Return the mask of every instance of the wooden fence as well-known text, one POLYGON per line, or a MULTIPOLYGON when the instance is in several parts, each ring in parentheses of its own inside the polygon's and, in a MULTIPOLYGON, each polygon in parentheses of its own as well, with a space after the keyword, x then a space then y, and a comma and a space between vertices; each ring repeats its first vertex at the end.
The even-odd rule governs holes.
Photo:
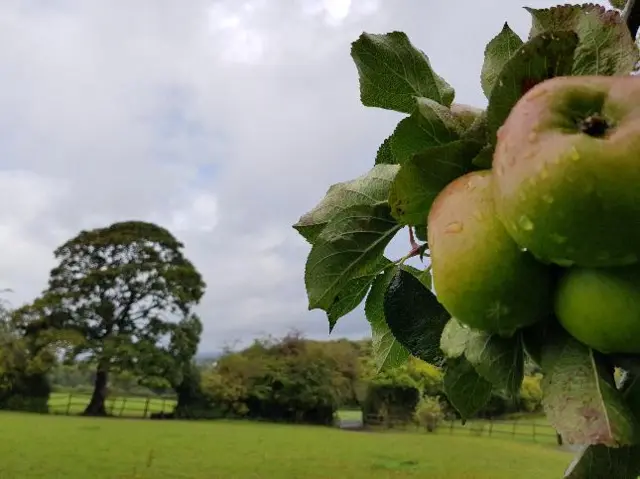
MULTIPOLYGON (((461 419, 447 420, 441 421, 434 433, 443 434, 457 435, 466 434, 475 436, 500 437, 512 439, 522 439, 551 444, 562 444, 562 440, 553 427, 543 418, 535 419, 526 418, 522 419, 475 419, 467 421, 463 426, 461 419)), ((411 423, 407 424, 396 420, 371 416, 367 416, 365 421, 366 427, 386 429, 413 430, 427 432, 426 428, 411 423)))
MULTIPOLYGON (((154 396, 150 397, 123 396, 119 397, 108 397, 105 405, 108 413, 113 416, 121 417, 140 418, 148 418, 155 413, 170 413, 173 409, 176 402, 175 398, 154 396)), ((53 414, 73 415, 81 413, 90 401, 90 394, 68 393, 52 393, 49 402, 49 412, 53 414)))

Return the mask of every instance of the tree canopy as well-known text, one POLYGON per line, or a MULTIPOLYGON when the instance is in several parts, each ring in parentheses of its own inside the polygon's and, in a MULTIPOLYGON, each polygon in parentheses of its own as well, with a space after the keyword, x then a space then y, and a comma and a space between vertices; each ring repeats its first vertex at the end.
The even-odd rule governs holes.
POLYGON ((181 360, 195 352, 201 331, 200 321, 192 311, 204 294, 206 285, 195 267, 182 253, 183 245, 167 229, 151 223, 139 221, 118 222, 104 228, 83 231, 56 249, 54 254, 58 264, 51 270, 48 287, 36 302, 44 311, 44 316, 59 329, 74 333, 79 340, 73 341, 69 357, 89 357, 96 365, 95 389, 85 414, 103 415, 108 373, 113 370, 130 371, 147 378, 155 376, 168 377, 178 380, 181 360))

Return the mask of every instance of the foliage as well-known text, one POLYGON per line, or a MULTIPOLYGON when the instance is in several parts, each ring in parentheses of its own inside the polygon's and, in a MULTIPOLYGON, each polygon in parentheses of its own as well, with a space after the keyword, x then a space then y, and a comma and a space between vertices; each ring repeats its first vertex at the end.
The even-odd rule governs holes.
MULTIPOLYGON (((513 408, 519 401, 529 411, 543 410, 566 441, 585 445, 565 476, 574 479, 609 477, 614 470, 619 478, 640 475, 640 465, 630 459, 629 449, 640 447, 638 403, 634 401, 633 388, 615 383, 613 369, 622 359, 598 353, 562 332, 555 317, 541 318, 535 326, 518 329, 511 337, 501 337, 466 327, 441 305, 432 286, 430 268, 416 269, 403 264, 409 257, 429 257, 426 230, 432 203, 445 186, 470 171, 490 169, 501 127, 518 101, 537 84, 559 76, 618 76, 631 74, 640 56, 629 28, 635 36, 637 11, 618 12, 593 4, 558 6, 546 9, 527 8, 532 21, 528 38, 520 38, 506 23, 487 46, 479 80, 488 102, 486 110, 463 122, 452 86, 435 71, 427 55, 412 44, 405 33, 395 31, 385 34, 363 33, 350 47, 359 81, 362 105, 405 113, 392 134, 383 140, 370 170, 359 178, 331 186, 323 200, 293 226, 312 244, 305 270, 305 282, 310 308, 326 311, 331 330, 339 319, 363 303, 372 329, 374 362, 381 377, 372 382, 381 391, 367 401, 378 408, 392 387, 418 390, 403 366, 417 357, 443 369, 442 386, 448 401, 464 420, 500 402, 513 408), (411 248, 407 255, 394 261, 385 256, 386 246, 404 228, 408 228, 411 248), (393 368, 400 374, 391 381, 383 378, 393 368), (544 374, 539 376, 525 378, 525 371, 544 374)), ((625 368, 638 369, 639 357, 625 357, 625 368)))
POLYGON ((344 379, 335 358, 321 348, 314 347, 296 334, 290 334, 279 340, 270 339, 259 341, 242 351, 229 353, 218 359, 215 364, 202 372, 202 386, 203 392, 210 404, 223 415, 265 420, 329 425, 333 423, 335 413, 339 405, 341 384, 344 379))
POLYGON ((204 294, 205 284, 194 266, 182 254, 182 244, 165 229, 150 223, 131 221, 82 232, 56 249, 55 254, 58 264, 51 272, 48 287, 34 305, 42 310, 44 319, 57 330, 75 333, 75 340, 71 342, 67 357, 89 357, 96 370, 93 399, 87 408, 87 414, 103 415, 108 375, 111 371, 130 371, 141 378, 167 378, 170 384, 179 383, 182 367, 193 355, 201 329, 200 321, 190 312, 204 294))
POLYGON ((434 432, 444 419, 444 409, 443 405, 438 397, 423 397, 417 406, 414 415, 414 420, 422 427, 429 432, 434 432))
POLYGON ((396 423, 408 423, 412 422, 416 408, 421 399, 420 391, 415 385, 408 382, 399 380, 401 381, 375 382, 370 384, 363 406, 363 417, 366 425, 373 419, 377 424, 380 420, 386 425, 391 427, 396 423))
POLYGON ((20 327, 20 316, 19 311, 10 310, 6 305, 0 304, 0 409, 40 412, 48 412, 47 403, 50 392, 50 385, 46 375, 56 362, 54 352, 48 344, 43 344, 34 337, 26 334, 20 327))

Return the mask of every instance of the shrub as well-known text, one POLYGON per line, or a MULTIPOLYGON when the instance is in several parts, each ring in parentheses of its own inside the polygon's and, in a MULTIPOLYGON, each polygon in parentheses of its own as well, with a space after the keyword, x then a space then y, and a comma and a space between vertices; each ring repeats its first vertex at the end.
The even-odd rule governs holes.
POLYGON ((417 424, 424 428, 429 432, 434 432, 444 419, 444 408, 439 397, 424 396, 416 407, 414 415, 414 419, 417 424))

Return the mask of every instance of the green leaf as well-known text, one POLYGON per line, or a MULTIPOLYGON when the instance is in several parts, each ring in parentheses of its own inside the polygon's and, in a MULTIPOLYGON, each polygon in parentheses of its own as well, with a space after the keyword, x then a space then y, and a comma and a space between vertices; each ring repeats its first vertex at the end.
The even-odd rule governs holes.
POLYGON ((392 136, 391 135, 385 139, 378 149, 375 160, 376 165, 383 164, 387 164, 391 165, 399 163, 394 156, 391 147, 391 140, 392 136))
POLYGON ((403 365, 409 360, 410 354, 406 348, 396 340, 387 324, 384 313, 384 294, 387 289, 397 270, 397 267, 387 269, 384 273, 377 276, 372 285, 368 296, 365 303, 365 314, 367 319, 371 326, 372 332, 372 346, 374 358, 379 372, 385 370, 396 368, 403 365))
POLYGON ((412 45, 405 33, 395 31, 385 34, 376 34, 362 33, 358 39, 352 43, 351 54, 359 75, 360 97, 363 106, 383 108, 411 114, 415 105, 414 97, 429 98, 448 107, 454 100, 454 90, 445 80, 434 72, 428 58, 423 52, 412 45))
POLYGON ((406 347, 412 355, 428 363, 439 365, 444 358, 439 346, 443 329, 450 316, 431 291, 418 279, 412 274, 403 269, 399 268, 394 275, 385 293, 384 300, 384 314, 389 328, 398 341, 406 347))
POLYGON ((430 289, 432 288, 432 278, 430 270, 426 269, 419 269, 410 265, 403 264, 399 268, 411 274, 419 280, 423 284, 425 288, 430 289))
POLYGON ((462 417, 463 423, 478 412, 489 402, 492 391, 492 385, 478 374, 472 364, 462 356, 458 358, 451 358, 447 360, 443 379, 444 391, 449 401, 462 417))
POLYGON ((435 146, 440 146, 459 139, 460 135, 464 130, 462 123, 454 117, 449 108, 427 98, 418 98, 415 111, 408 117, 399 122, 391 138, 391 149, 394 157, 400 165, 407 162, 414 155, 435 146))
POLYGON ((396 165, 376 165, 369 172, 353 180, 332 185, 321 202, 310 211, 301 217, 293 227, 308 241, 313 244, 320 233, 335 216, 346 208, 358 205, 373 205, 387 200, 392 182, 400 168, 396 165))
POLYGON ((524 375, 524 355, 521 340, 519 334, 509 338, 504 338, 478 331, 468 337, 465 351, 466 357, 480 375, 492 384, 495 389, 502 390, 514 397, 520 389, 524 375))
MULTIPOLYGON (((582 446, 580 450, 565 473, 565 479, 613 478, 628 479, 636 479, 640 474, 640 445, 611 448, 604 445, 592 445, 590 446, 582 446)), ((626 402, 631 408, 637 419, 640 412, 640 379, 635 375, 627 375, 622 385, 621 390, 626 402)))
POLYGON ((307 259, 305 271, 305 281, 309 303, 309 310, 320 309, 327 311, 340 299, 340 295, 348 282, 380 261, 386 247, 400 227, 390 214, 389 206, 385 203, 378 203, 374 205, 356 205, 343 210, 322 230, 311 250, 307 259))
POLYGON ((488 99, 505 64, 523 44, 522 40, 509 26, 505 21, 502 29, 499 34, 492 39, 486 46, 484 54, 484 61, 481 72, 481 82, 482 90, 488 99))
POLYGON ((631 445, 638 439, 636 419, 625 402, 615 385, 613 370, 602 356, 574 339, 558 327, 548 336, 541 355, 541 365, 545 374, 542 382, 544 410, 550 422, 569 444, 594 445, 600 444, 611 447, 631 445))
POLYGON ((483 147, 473 159, 472 162, 473 165, 481 169, 490 169, 492 166, 493 156, 495 148, 493 145, 488 144, 483 147))
POLYGON ((525 8, 531 13, 533 21, 530 36, 534 36, 544 33, 554 33, 571 30, 579 36, 579 43, 575 53, 575 58, 571 72, 572 75, 624 75, 632 72, 636 63, 640 59, 638 48, 630 34, 628 27, 619 12, 608 10, 599 5, 591 4, 582 5, 563 5, 545 9, 525 8))
POLYGON ((378 261, 367 266, 360 271, 346 283, 336 300, 327 312, 331 332, 339 319, 354 310, 364 299, 372 283, 377 276, 381 272, 391 264, 391 261, 382 256, 378 261))
POLYGON ((445 326, 440 341, 440 347, 447 358, 457 358, 462 356, 465 352, 468 340, 473 333, 471 329, 454 318, 451 318, 445 326))
POLYGON ((442 189, 455 179, 471 170, 471 162, 483 146, 479 143, 467 140, 459 140, 440 146, 433 147, 414 156, 407 162, 402 165, 393 182, 389 195, 389 202, 392 208, 392 214, 401 224, 416 225, 426 224, 428 213, 433 202, 442 189))
POLYGON ((616 448, 612 448, 602 445, 592 445, 590 446, 581 446, 578 453, 564 474, 564 479, 607 479, 611 478, 620 479, 636 479, 640 474, 640 446, 629 446, 616 448))
POLYGON ((537 84, 552 77, 570 74, 573 61, 573 55, 578 43, 578 36, 572 32, 558 32, 553 34, 542 34, 533 38, 523 45, 511 59, 504 66, 490 95, 487 110, 488 132, 489 142, 495 144, 497 130, 501 127, 513 107, 525 92, 537 84))

